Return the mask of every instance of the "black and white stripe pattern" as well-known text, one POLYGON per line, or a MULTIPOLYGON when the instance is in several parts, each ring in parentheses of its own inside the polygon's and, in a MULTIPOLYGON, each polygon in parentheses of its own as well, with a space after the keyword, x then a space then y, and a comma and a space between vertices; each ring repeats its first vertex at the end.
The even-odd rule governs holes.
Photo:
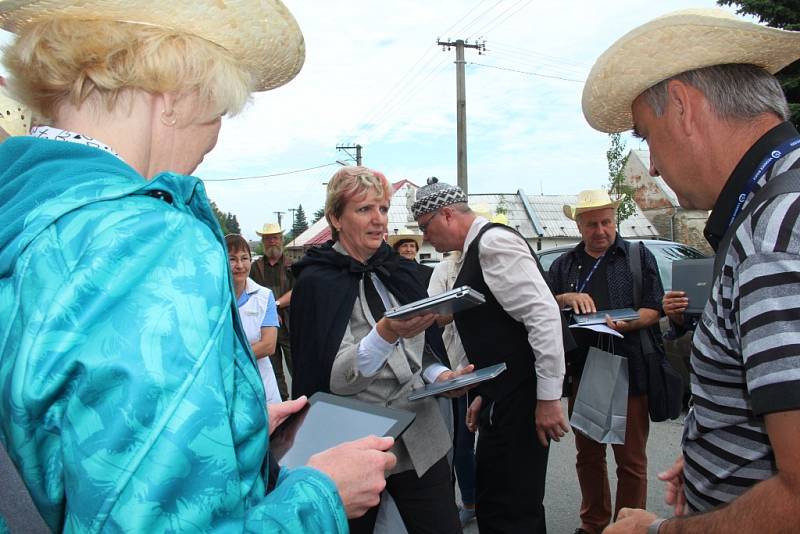
MULTIPOLYGON (((687 500, 693 509, 703 511, 732 500, 760 481, 770 477, 776 472, 775 458, 769 442, 763 417, 767 413, 800 408, 800 194, 792 193, 776 197, 759 207, 739 225, 728 250, 720 279, 716 283, 694 336, 691 359, 694 406, 686 420, 684 429, 685 487, 687 500)), ((778 161, 768 177, 761 178, 759 185, 790 168, 800 157, 800 151, 795 151, 778 161)))

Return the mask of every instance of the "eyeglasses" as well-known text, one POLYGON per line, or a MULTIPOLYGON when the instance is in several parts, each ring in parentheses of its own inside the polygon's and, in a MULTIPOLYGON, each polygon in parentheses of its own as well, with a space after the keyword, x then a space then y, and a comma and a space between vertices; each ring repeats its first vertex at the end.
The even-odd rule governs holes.
POLYGON ((437 210, 433 214, 428 220, 426 223, 418 223, 419 228, 422 233, 424 234, 427 230, 431 222, 440 212, 441 211, 437 210))

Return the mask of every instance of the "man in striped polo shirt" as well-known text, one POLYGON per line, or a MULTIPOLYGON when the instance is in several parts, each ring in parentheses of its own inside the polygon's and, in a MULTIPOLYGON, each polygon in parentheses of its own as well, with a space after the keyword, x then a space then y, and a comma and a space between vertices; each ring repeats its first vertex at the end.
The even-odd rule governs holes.
POLYGON ((630 130, 649 144, 651 159, 650 174, 663 176, 685 208, 712 210, 704 233, 724 262, 695 334, 691 357, 693 406, 685 422, 682 457, 660 478, 667 481, 667 501, 675 506, 676 517, 665 520, 643 510, 623 510, 607 533, 638 533, 797 532, 800 524, 800 253, 800 193, 785 193, 771 198, 750 212, 748 205, 760 188, 782 173, 800 166, 800 134, 788 120, 787 101, 773 73, 800 58, 800 33, 777 30, 741 20, 721 10, 688 10, 660 17, 624 35, 598 59, 587 80, 583 96, 584 115, 593 127, 606 133, 630 130), (739 225, 731 224, 740 212, 748 213, 739 225))

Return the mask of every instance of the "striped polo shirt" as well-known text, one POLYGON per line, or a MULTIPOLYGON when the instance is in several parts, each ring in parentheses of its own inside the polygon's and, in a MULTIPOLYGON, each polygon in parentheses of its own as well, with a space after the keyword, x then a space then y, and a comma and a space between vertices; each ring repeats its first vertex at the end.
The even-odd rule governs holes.
MULTIPOLYGON (((766 413, 800 409, 800 193, 780 195, 756 209, 738 228, 726 254, 722 275, 715 285, 694 335, 691 357, 691 386, 694 403, 685 422, 683 445, 685 461, 685 490, 688 503, 693 510, 702 511, 731 501, 757 483, 776 474, 776 464, 764 422, 766 413)), ((743 157, 723 189, 706 226, 706 236, 715 249, 724 234, 738 198, 761 161, 774 149, 799 134, 791 124, 783 123, 766 133, 743 157)), ((771 171, 758 182, 756 190, 772 177, 787 170, 798 162, 800 150, 794 150, 776 162, 771 171)))

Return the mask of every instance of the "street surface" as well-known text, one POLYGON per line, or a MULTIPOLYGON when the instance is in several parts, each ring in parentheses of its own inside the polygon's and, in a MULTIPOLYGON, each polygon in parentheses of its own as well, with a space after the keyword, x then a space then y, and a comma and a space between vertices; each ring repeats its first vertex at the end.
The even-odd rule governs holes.
MULTIPOLYGON (((569 433, 560 443, 553 443, 549 461, 546 498, 545 502, 548 530, 548 534, 571 534, 579 524, 578 514, 580 502, 580 493, 574 467, 575 455, 573 434, 569 433)), ((661 423, 651 423, 650 434, 648 442, 648 466, 649 478, 648 509, 663 516, 671 515, 663 500, 664 486, 656 477, 657 473, 672 464, 680 449, 681 420, 661 423)), ((26 495, 10 494, 0 487, 0 513, 6 517, 12 534, 48 532, 43 523, 36 517, 24 514, 20 516, 19 511, 26 505, 31 506, 26 495)), ((10 471, 10 466, 5 460, 5 453, 0 450, 0 480, 8 480, 17 474, 10 471)), ((615 467, 611 447, 608 447, 608 460, 613 496, 616 483, 615 467)), ((465 534, 478 534, 477 524, 474 520, 464 529, 465 534)))

